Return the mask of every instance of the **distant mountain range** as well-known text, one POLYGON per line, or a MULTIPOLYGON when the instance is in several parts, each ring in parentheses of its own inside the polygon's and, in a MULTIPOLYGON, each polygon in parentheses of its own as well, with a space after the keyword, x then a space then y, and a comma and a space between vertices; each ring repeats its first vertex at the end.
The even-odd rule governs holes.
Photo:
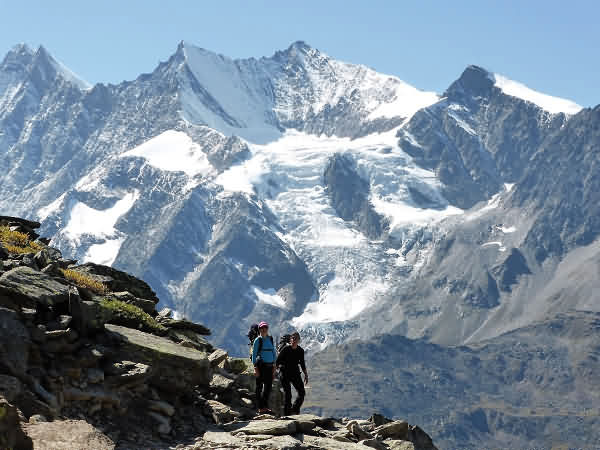
MULTIPOLYGON (((0 65, 0 214, 27 217, 42 221, 42 231, 66 256, 116 266, 148 281, 164 305, 212 328, 215 343, 238 355, 247 352, 245 333, 252 322, 268 319, 275 335, 296 327, 303 333, 305 346, 314 351, 356 339, 367 341, 398 335, 439 346, 472 345, 575 311, 599 312, 600 235, 600 108, 582 108, 572 102, 541 94, 503 76, 470 65, 442 95, 416 89, 393 76, 380 74, 366 67, 340 62, 299 41, 267 58, 234 60, 182 42, 174 54, 151 73, 121 84, 89 86, 40 47, 36 52, 21 44, 10 51, 0 65)), ((565 389, 575 389, 574 381, 565 380, 565 389)))

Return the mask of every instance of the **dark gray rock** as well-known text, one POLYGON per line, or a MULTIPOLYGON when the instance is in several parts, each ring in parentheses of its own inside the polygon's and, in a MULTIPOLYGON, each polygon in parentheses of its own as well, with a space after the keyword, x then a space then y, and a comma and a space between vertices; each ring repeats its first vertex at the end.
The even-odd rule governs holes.
POLYGON ((0 296, 5 296, 11 298, 20 305, 27 307, 34 307, 38 305, 49 307, 49 306, 58 305, 69 301, 71 289, 67 283, 61 280, 56 279, 36 270, 26 267, 18 267, 4 273, 0 278, 0 296))
POLYGON ((192 349, 177 345, 170 340, 139 331, 111 324, 105 324, 107 334, 119 345, 118 352, 114 357, 140 362, 151 366, 151 375, 150 382, 161 389, 169 392, 178 391, 183 392, 191 389, 197 385, 209 385, 212 375, 208 354, 192 349))
POLYGON ((127 291, 137 297, 158 303, 159 299, 147 283, 125 272, 110 267, 92 263, 88 263, 70 268, 73 270, 84 273, 96 278, 107 286, 110 291, 117 292, 127 291))
POLYGON ((33 449, 33 444, 31 440, 23 431, 19 419, 16 407, 10 404, 4 397, 0 396, 0 448, 24 450, 33 449))
POLYGON ((492 272, 498 281, 500 290, 505 291, 510 291, 512 285, 517 284, 520 276, 530 274, 532 274, 523 255, 518 249, 513 248, 508 256, 503 263, 493 268, 492 272))
POLYGON ((18 315, 15 311, 0 307, 0 371, 15 376, 22 376, 26 373, 28 366, 29 351, 31 343, 28 331, 19 319, 18 315))
POLYGON ((337 154, 329 162, 324 174, 324 182, 333 206, 341 218, 347 221, 354 221, 358 229, 372 239, 380 238, 387 230, 388 225, 383 217, 376 213, 369 200, 369 183, 360 177, 355 163, 349 155, 337 154))

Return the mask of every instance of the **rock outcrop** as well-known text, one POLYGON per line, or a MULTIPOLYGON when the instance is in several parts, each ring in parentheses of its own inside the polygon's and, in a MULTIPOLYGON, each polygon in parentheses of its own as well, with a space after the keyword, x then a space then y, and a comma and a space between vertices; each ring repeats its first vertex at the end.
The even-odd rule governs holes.
POLYGON ((369 421, 339 420, 309 415, 282 416, 282 394, 279 382, 275 381, 270 407, 275 414, 256 416, 254 402, 255 379, 248 358, 231 358, 224 350, 213 347, 205 338, 211 333, 205 326, 172 317, 171 310, 156 311, 158 298, 145 282, 114 268, 65 260, 59 251, 51 247, 33 231, 39 224, 12 218, 4 223, 0 217, 1 234, 0 271, 0 448, 27 449, 31 448, 64 449, 164 448, 176 446, 180 449, 231 448, 328 448, 434 449, 431 439, 417 427, 374 416, 369 421))

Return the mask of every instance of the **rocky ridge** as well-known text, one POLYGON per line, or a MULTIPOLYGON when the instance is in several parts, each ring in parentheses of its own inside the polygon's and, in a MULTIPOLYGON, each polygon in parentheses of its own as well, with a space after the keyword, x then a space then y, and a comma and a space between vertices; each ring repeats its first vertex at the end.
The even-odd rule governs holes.
MULTIPOLYGON (((369 420, 336 419, 305 414, 284 417, 279 414, 254 416, 254 376, 247 358, 231 358, 224 350, 213 347, 205 338, 211 333, 205 326, 174 317, 169 308, 156 312, 157 296, 145 282, 111 267, 93 264, 78 265, 74 260, 63 259, 60 251, 47 245, 47 241, 35 233, 38 223, 12 217, 0 216, 0 447, 19 449, 42 448, 64 449, 163 448, 192 449, 221 448, 271 449, 346 449, 357 448, 400 449, 435 449, 431 439, 418 427, 401 420, 393 421, 375 413, 369 420)), ((276 382, 270 409, 281 412, 281 393, 276 382)))

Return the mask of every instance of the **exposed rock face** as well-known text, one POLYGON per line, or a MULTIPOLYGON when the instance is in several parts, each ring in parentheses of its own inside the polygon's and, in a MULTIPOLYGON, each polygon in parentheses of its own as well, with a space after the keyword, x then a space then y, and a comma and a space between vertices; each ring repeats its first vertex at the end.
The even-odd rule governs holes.
POLYGON ((386 220, 376 213, 369 200, 369 183, 363 179, 357 171, 356 164, 349 156, 337 154, 331 160, 324 173, 324 182, 333 205, 341 218, 347 221, 355 221, 358 229, 371 239, 380 238, 387 228, 386 220))
MULTIPOLYGON (((397 436, 372 427, 363 432, 348 432, 341 422, 308 415, 281 417, 283 397, 279 380, 275 380, 269 406, 275 415, 255 417, 254 397, 255 379, 249 358, 230 358, 224 350, 214 348, 205 338, 211 331, 202 325, 172 317, 172 311, 165 309, 159 313, 153 308, 159 300, 146 283, 126 273, 100 265, 67 266, 79 277, 67 278, 67 272, 57 271, 50 275, 43 269, 62 263, 60 253, 40 242, 45 257, 39 259, 44 267, 28 267, 25 260, 7 250, 5 258, 14 266, 0 276, 2 306, 0 310, 0 447, 26 450, 31 448, 60 449, 168 448, 215 448, 223 444, 249 448, 335 448, 344 432, 344 444, 359 447, 358 439, 367 439, 379 448, 396 448, 397 436)), ((434 449, 431 444, 415 448, 434 449)))

